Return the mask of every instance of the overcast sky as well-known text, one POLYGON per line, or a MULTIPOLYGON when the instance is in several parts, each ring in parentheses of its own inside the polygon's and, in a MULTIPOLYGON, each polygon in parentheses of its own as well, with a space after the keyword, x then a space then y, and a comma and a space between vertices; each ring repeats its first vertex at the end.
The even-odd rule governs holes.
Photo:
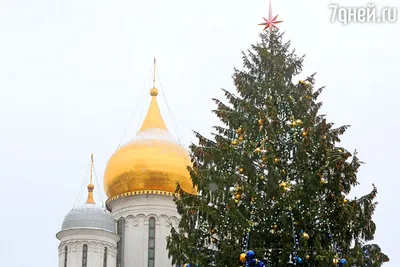
MULTIPOLYGON (((17 267, 35 266, 56 267, 58 241, 55 236, 60 227, 65 214, 74 206, 88 171, 90 153, 94 151, 97 177, 95 197, 99 204, 106 199, 102 187, 102 179, 106 162, 120 142, 137 103, 140 103, 123 141, 127 142, 134 136, 150 100, 148 93, 153 56, 157 57, 161 81, 159 101, 165 119, 172 133, 176 124, 185 146, 194 140, 192 129, 208 135, 216 119, 210 111, 214 106, 210 97, 223 97, 219 88, 234 89, 231 78, 234 66, 241 67, 241 51, 257 40, 261 27, 256 25, 268 14, 268 0, 208 0, 196 1, 180 0, 116 1, 94 0, 0 0, 0 197, 2 204, 0 227, 0 257, 2 266, 17 267), (164 91, 172 116, 172 120, 162 93, 164 91)), ((272 9, 285 21, 280 27, 300 55, 306 54, 304 76, 317 72, 317 85, 327 85, 322 98, 324 102, 323 112, 337 125, 352 124, 342 141, 347 150, 359 149, 359 158, 366 162, 359 173, 360 186, 355 189, 355 196, 370 192, 373 182, 378 186, 378 206, 374 218, 377 225, 376 241, 392 260, 385 267, 398 267, 399 229, 399 134, 400 22, 391 24, 355 23, 345 26, 338 22, 332 23, 329 2, 318 0, 274 0, 272 9)), ((354 1, 343 0, 336 2, 343 5, 366 6, 368 2, 364 0, 354 1)), ((400 5, 397 0, 379 2, 378 8, 400 5)))

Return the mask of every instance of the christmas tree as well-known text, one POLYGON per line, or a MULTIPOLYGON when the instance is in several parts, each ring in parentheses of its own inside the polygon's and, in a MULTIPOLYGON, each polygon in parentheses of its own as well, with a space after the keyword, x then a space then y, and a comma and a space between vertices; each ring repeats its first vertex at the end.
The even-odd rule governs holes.
POLYGON ((370 193, 358 198, 349 199, 350 190, 358 184, 357 171, 362 163, 355 152, 351 153, 340 145, 340 138, 349 126, 336 127, 319 113, 322 103, 317 100, 324 88, 314 88, 314 74, 301 80, 294 80, 301 74, 303 58, 296 56, 289 43, 284 43, 280 32, 275 30, 260 34, 260 42, 252 46, 249 51, 243 54, 243 70, 235 69, 233 76, 236 94, 224 90, 227 103, 214 99, 217 106, 215 113, 224 126, 215 126, 212 140, 196 133, 198 144, 192 144, 190 149, 193 166, 189 168, 193 183, 199 195, 189 195, 178 187, 175 201, 181 218, 178 229, 172 229, 167 245, 174 264, 185 266, 270 266, 274 267, 293 266, 339 266, 376 267, 389 260, 377 245, 367 245, 373 238, 376 227, 372 219, 376 204, 375 199, 377 191, 374 185, 370 193))

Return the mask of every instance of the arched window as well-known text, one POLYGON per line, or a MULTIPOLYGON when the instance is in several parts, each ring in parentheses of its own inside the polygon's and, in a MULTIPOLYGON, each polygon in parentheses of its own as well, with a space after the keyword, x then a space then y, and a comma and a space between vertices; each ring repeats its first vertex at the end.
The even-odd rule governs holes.
POLYGON ((125 226, 125 220, 124 218, 120 218, 117 222, 117 234, 119 235, 120 239, 117 244, 117 267, 124 267, 124 244, 125 226))
POLYGON ((64 267, 67 267, 68 251, 68 246, 65 246, 64 257, 64 267))
POLYGON ((153 217, 152 216, 149 220, 149 229, 148 248, 148 267, 154 267, 155 265, 154 260, 155 262, 155 218, 153 217))
POLYGON ((82 267, 87 267, 87 259, 88 251, 88 247, 85 243, 85 245, 83 245, 82 262, 82 267))
POLYGON ((104 250, 103 267, 107 267, 107 247, 105 247, 104 250))

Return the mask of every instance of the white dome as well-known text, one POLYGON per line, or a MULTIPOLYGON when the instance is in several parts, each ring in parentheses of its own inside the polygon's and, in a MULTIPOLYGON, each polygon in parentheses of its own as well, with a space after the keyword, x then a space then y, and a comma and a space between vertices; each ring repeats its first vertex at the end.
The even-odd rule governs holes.
POLYGON ((108 211, 97 206, 93 204, 84 204, 84 205, 74 208, 66 215, 62 224, 61 230, 73 229, 80 228, 92 228, 105 230, 116 234, 116 228, 115 221, 111 215, 108 211))

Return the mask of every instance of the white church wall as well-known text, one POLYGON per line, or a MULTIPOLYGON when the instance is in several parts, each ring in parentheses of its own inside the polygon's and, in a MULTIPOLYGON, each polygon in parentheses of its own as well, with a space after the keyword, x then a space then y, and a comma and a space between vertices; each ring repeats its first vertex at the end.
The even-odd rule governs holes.
POLYGON ((116 253, 117 251, 116 244, 119 238, 116 234, 98 229, 77 228, 75 229, 68 229, 60 232, 56 235, 60 239, 59 252, 59 267, 65 267, 65 248, 67 247, 67 267, 82 267, 83 251, 84 245, 87 245, 87 267, 104 267, 104 250, 107 246, 107 267, 116 267, 116 253))
POLYGON ((175 203, 172 196, 151 194, 127 196, 113 200, 108 205, 112 215, 117 221, 120 217, 125 219, 124 267, 148 267, 149 227, 149 219, 155 217, 155 267, 172 267, 170 259, 168 259, 168 252, 166 248, 166 239, 170 232, 170 223, 176 226, 179 221, 175 203))

